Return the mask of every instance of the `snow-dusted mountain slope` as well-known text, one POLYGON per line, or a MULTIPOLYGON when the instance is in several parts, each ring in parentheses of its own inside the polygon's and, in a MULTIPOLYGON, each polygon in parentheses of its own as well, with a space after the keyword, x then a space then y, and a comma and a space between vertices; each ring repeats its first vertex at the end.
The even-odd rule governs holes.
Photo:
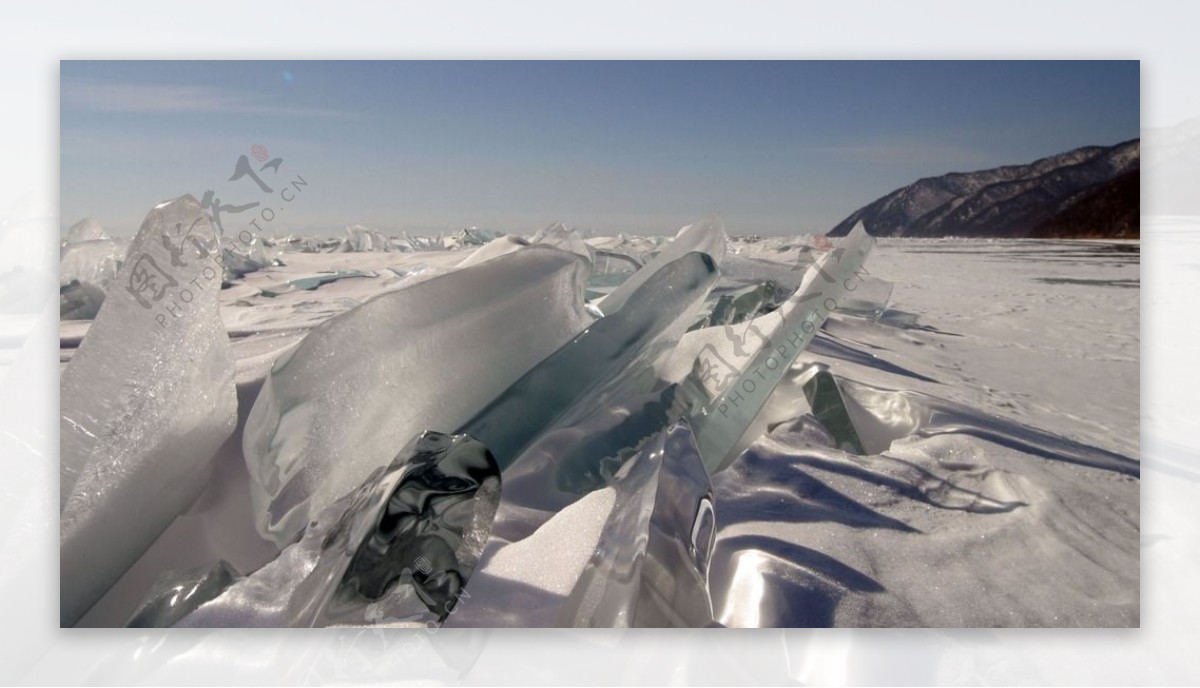
MULTIPOLYGON (((883 237, 971 237, 1024 238, 1080 196, 1140 167, 1140 140, 1136 139, 1108 147, 1090 146, 1047 157, 1026 165, 1007 166, 967 173, 952 173, 923 179, 896 190, 857 210, 829 231, 829 236, 844 236, 860 220, 873 235, 883 237)), ((1092 235, 1116 236, 1102 226, 1088 232, 1092 235)), ((1133 215, 1137 216, 1135 195, 1133 215)))

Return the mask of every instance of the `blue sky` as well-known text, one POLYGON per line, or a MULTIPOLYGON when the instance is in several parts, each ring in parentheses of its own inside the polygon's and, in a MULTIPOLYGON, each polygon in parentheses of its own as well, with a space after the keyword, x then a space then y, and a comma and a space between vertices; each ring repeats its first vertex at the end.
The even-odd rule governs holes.
MULTIPOLYGON (((153 62, 64 61, 61 65, 61 219, 63 227, 93 215, 115 235, 132 235, 151 206, 164 199, 214 190, 223 203, 240 204, 266 200, 248 177, 230 183, 236 161, 258 143, 283 161, 277 173, 267 168, 261 178, 275 192, 298 175, 308 184, 267 223, 259 222, 268 232, 339 233, 345 224, 359 223, 389 231, 434 232, 473 226, 529 233, 555 220, 596 232, 666 233, 709 213, 720 212, 732 232, 777 234, 824 232, 860 206, 919 177, 1025 162, 1083 145, 1115 143, 1139 136, 1139 63, 1135 62, 153 62)), ((236 229, 271 202, 226 218, 236 229)))

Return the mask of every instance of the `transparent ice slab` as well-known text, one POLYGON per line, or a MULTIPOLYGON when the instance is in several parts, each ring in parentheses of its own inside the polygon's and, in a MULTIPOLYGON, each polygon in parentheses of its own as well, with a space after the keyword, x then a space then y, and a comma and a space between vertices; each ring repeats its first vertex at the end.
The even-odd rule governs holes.
POLYGON ((874 241, 859 224, 839 247, 822 255, 806 272, 799 288, 778 310, 753 321, 747 327, 727 330, 734 346, 723 353, 711 347, 702 350, 682 388, 690 410, 688 415, 706 466, 712 473, 727 465, 746 430, 798 355, 808 344, 830 312, 836 310, 843 297, 854 283, 874 241))
POLYGON ((691 329, 738 324, 778 307, 780 301, 786 296, 774 282, 767 281, 758 284, 724 289, 709 300, 711 304, 707 312, 692 325, 691 329))
MULTIPOLYGON (((59 270, 60 290, 60 318, 65 319, 93 319, 104 300, 106 287, 119 275, 129 248, 129 241, 103 238, 70 241, 62 247, 59 270)), ((96 232, 83 228, 81 236, 92 236, 96 232)))
POLYGON ((629 253, 613 249, 593 249, 595 255, 593 273, 597 275, 630 275, 640 269, 643 264, 639 258, 629 253))
POLYGON ((462 229, 458 237, 458 242, 460 246, 466 247, 483 246, 494 241, 503 236, 501 232, 482 230, 475 227, 471 227, 462 229))
POLYGON ((225 236, 220 238, 226 281, 232 281, 267 267, 275 263, 274 250, 268 251, 264 243, 263 239, 248 230, 243 230, 235 236, 225 236))
POLYGON ((667 431, 662 448, 663 456, 654 508, 650 518, 645 560, 642 565, 641 582, 634 625, 641 627, 699 627, 712 624, 713 612, 708 586, 708 572, 718 524, 713 487, 690 429, 682 420, 667 431))
POLYGON ((848 453, 860 455, 867 454, 847 408, 845 399, 837 381, 830 371, 828 366, 823 364, 812 364, 808 379, 804 384, 804 392, 812 411, 813 416, 830 435, 836 448, 848 453))
POLYGON ((530 244, 541 244, 554 247, 577 254, 586 259, 591 264, 594 259, 594 251, 583 239, 580 233, 576 230, 566 228, 563 223, 557 222, 537 232, 530 240, 530 244))
POLYGON ((640 259, 631 254, 615 250, 596 248, 594 252, 594 259, 592 272, 588 282, 588 300, 599 300, 606 296, 636 273, 642 266, 640 259))
MULTIPOLYGON (((706 254, 694 253, 665 266, 643 284, 626 309, 600 319, 589 331, 539 366, 484 413, 494 414, 466 427, 472 432, 490 433, 482 424, 489 423, 511 434, 488 436, 509 481, 505 503, 522 508, 556 511, 610 482, 622 465, 647 441, 680 417, 675 398, 676 386, 667 386, 655 372, 659 359, 673 350, 717 277, 706 254)), ((517 531, 527 535, 532 524, 513 524, 517 531)))
POLYGON ((893 289, 893 283, 874 277, 864 277, 861 281, 857 282, 853 291, 848 292, 838 310, 839 314, 859 317, 874 321, 878 321, 887 309, 893 289))
POLYGON ((722 279, 740 282, 774 282, 780 290, 790 293, 799 287, 806 269, 814 262, 813 257, 807 253, 786 262, 779 262, 747 257, 730 253, 726 257, 722 265, 722 279))
POLYGON ((399 242, 410 250, 415 251, 437 251, 445 249, 445 243, 442 236, 411 236, 406 232, 402 232, 399 242))
MULTIPOLYGON (((553 512, 533 530, 510 541, 495 536, 501 527, 500 514, 463 608, 448 621, 449 626, 522 627, 575 626, 703 626, 711 623, 712 613, 707 588, 707 571, 715 530, 712 488, 686 423, 669 426, 653 435, 624 463, 606 485, 553 512)), ((511 482, 505 476, 506 501, 511 482)), ((509 508, 512 514, 530 510, 509 508)))
POLYGON ((770 281, 724 294, 714 307, 711 319, 711 325, 738 324, 755 316, 765 309, 775 304, 778 290, 774 283, 770 281))
POLYGON ((582 299, 588 265, 575 255, 549 247, 532 247, 379 296, 350 311, 326 321, 309 333, 293 354, 275 364, 251 410, 242 438, 259 532, 282 546, 291 542, 312 515, 355 487, 376 468, 386 464, 405 443, 425 428, 453 429, 460 426, 537 364, 591 324, 582 299))
POLYGON ((358 224, 345 227, 349 251, 358 252, 392 251, 392 249, 386 237, 379 231, 358 224))
POLYGON ((205 483, 214 453, 235 428, 234 359, 217 309, 222 270, 215 237, 203 210, 195 199, 188 196, 158 205, 150 212, 130 248, 128 258, 82 343, 62 375, 60 442, 61 569, 61 624, 72 625, 121 576, 182 510, 189 506, 205 483))
POLYGON ((627 463, 612 483, 616 493, 613 511, 603 530, 593 556, 559 612, 558 625, 576 627, 702 627, 712 623, 712 607, 707 588, 707 570, 716 530, 712 488, 686 422, 667 428, 627 463))
POLYGON ((68 229, 66 240, 69 243, 77 243, 87 241, 108 239, 109 238, 104 231, 100 222, 96 219, 92 217, 87 217, 77 222, 68 229))
POLYGON ((606 314, 614 313, 621 309, 642 285, 666 265, 691 252, 704 253, 710 257, 716 267, 720 267, 725 256, 726 236, 724 225, 719 218, 712 218, 696 224, 689 225, 681 229, 673 240, 664 247, 640 269, 623 282, 599 302, 600 310, 606 314))
POLYGON ((460 432, 479 438, 490 448, 503 469, 510 465, 535 438, 575 409, 589 410, 606 406, 605 391, 630 391, 630 374, 646 373, 639 379, 648 384, 654 382, 649 370, 655 357, 675 344, 717 279, 717 268, 709 255, 692 251, 654 271, 631 297, 626 308, 597 320, 583 333, 530 371, 462 427, 460 432))
POLYGON ((650 520, 654 509, 660 471, 664 456, 663 442, 664 436, 660 436, 624 465, 611 484, 616 492, 613 508, 589 562, 559 612, 556 626, 565 627, 627 628, 633 625, 641 582, 641 571, 649 538, 650 520))
POLYGON ((1140 461, 1105 449, 1087 445, 1034 427, 999 417, 959 403, 914 391, 892 391, 840 378, 838 383, 845 408, 867 453, 883 453, 897 440, 914 435, 924 437, 943 435, 962 434, 1047 459, 1107 470, 1135 477, 1140 476, 1140 461))
MULTIPOLYGON (((692 252, 664 268, 647 281, 625 308, 600 320, 583 335, 535 369, 469 427, 508 448, 495 451, 505 474, 505 505, 516 518, 497 523, 505 538, 530 538, 541 524, 556 529, 544 520, 522 518, 520 514, 576 512, 598 492, 605 492, 657 436, 660 446, 665 429, 680 415, 675 403, 675 386, 664 387, 653 371, 659 357, 672 350, 717 277, 709 256, 692 252)), ((463 623, 471 625, 495 613, 508 618, 517 611, 502 611, 474 601, 463 623)), ((555 613, 524 617, 520 623, 557 623, 555 613)), ((703 474, 703 467, 696 458, 694 465, 703 474)), ((621 604, 634 604, 627 594, 621 604)), ((494 580, 486 586, 503 585, 494 580)))
POLYGON ((60 284, 66 284, 72 281, 92 284, 102 289, 118 275, 129 251, 129 241, 114 239, 97 239, 69 243, 62 248, 59 268, 60 284))
POLYGON ((486 447, 470 437, 423 432, 410 442, 387 466, 378 468, 356 489, 319 512, 305 530, 302 538, 257 572, 237 582, 184 618, 178 625, 192 627, 252 626, 256 627, 354 625, 378 623, 420 625, 443 622, 462 598, 490 532, 500 495, 500 470, 486 447))

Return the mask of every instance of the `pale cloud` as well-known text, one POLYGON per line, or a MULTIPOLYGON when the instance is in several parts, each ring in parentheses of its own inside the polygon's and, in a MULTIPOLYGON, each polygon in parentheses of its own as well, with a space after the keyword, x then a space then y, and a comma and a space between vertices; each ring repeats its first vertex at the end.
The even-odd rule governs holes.
POLYGON ((285 106, 271 103, 266 97, 258 94, 208 86, 122 83, 98 79, 64 77, 61 83, 61 96, 63 105, 76 108, 101 112, 140 114, 183 114, 187 113, 250 114, 321 117, 352 117, 355 113, 331 108, 285 106))

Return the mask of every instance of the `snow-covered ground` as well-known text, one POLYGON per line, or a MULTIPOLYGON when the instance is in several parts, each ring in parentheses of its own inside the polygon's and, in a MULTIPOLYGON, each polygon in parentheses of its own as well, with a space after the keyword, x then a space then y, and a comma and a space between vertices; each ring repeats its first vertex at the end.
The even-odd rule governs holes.
MULTIPOLYGON (((869 275, 895 285, 886 311, 877 319, 835 314, 768 400, 746 440, 749 448, 713 477, 716 535, 708 572, 714 621, 728 625, 951 626, 1136 626, 1139 622, 1139 243, 1133 242, 882 240, 866 262, 869 275), (862 445, 861 451, 836 449, 812 419, 804 388, 814 362, 830 367, 862 445)), ((190 511, 177 520, 81 621, 81 625, 123 625, 163 571, 209 565, 221 558, 245 575, 275 559, 279 549, 255 533, 256 519, 241 438, 250 409, 273 365, 317 326, 384 292, 405 289, 460 268, 476 248, 407 252, 281 253, 282 264, 246 274, 220 294, 220 316, 233 344, 239 410, 237 430, 218 453, 214 476, 190 511)), ((496 525, 467 591, 475 594, 448 623, 452 625, 542 625, 556 621, 544 611, 564 602, 596 553, 620 495, 607 487, 550 510, 502 501, 496 525)), ((810 254, 811 243, 793 239, 732 237, 728 244, 728 271, 767 268, 737 260, 771 261, 783 276, 810 254)), ((720 341, 723 327, 705 327, 688 333, 656 370, 687 372, 702 346, 720 341)), ((91 321, 61 322, 61 361, 70 362, 91 321)), ((657 248, 652 240, 589 239, 591 246, 639 256, 657 248)))
MULTIPOLYGON (((878 323, 833 316, 826 330, 852 350, 875 357, 862 363, 820 354, 840 378, 881 389, 917 391, 962 405, 962 412, 980 412, 1012 424, 1004 434, 999 420, 960 418, 959 431, 927 437, 895 437, 886 451, 863 459, 795 449, 787 435, 766 438, 751 448, 746 473, 768 484, 802 485, 803 499, 794 499, 795 512, 814 511, 792 523, 774 524, 752 512, 763 501, 747 498, 746 522, 721 531, 724 538, 768 535, 806 550, 771 566, 778 574, 773 622, 803 625, 814 617, 839 625, 1003 626, 1137 626, 1139 618, 1139 480, 1131 475, 1063 461, 1079 449, 1021 445, 1038 429, 1137 461, 1139 457, 1139 251, 1138 243, 920 240, 882 240, 867 264, 871 274, 895 283, 889 313, 878 323), (904 313, 916 315, 916 324, 894 328, 886 322, 905 323, 904 313)), ((879 416, 895 410, 898 397, 864 389, 858 396, 879 416)), ((748 480, 732 475, 717 481, 739 495, 748 480)))

